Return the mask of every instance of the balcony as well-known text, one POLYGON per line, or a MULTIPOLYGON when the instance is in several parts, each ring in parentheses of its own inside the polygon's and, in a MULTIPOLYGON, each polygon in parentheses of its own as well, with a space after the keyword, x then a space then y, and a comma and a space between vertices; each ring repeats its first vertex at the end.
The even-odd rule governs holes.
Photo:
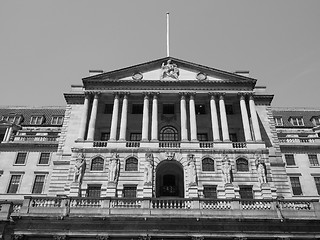
POLYGON ((159 216, 168 216, 174 214, 186 218, 195 217, 218 218, 233 218, 240 219, 244 218, 267 219, 288 219, 292 218, 315 219, 320 219, 320 205, 319 200, 241 200, 209 199, 159 198, 90 198, 68 197, 63 198, 53 197, 25 197, 22 207, 12 212, 12 207, 2 207, 9 202, 1 202, 0 213, 4 216, 8 216, 2 211, 10 211, 12 216, 68 216, 73 217, 90 216, 95 217, 120 216, 149 216, 154 217, 159 216))
POLYGON ((17 135, 15 136, 14 137, 13 142, 56 142, 58 140, 59 136, 41 135, 27 136, 29 135, 17 135))
POLYGON ((308 144, 313 145, 319 145, 320 143, 320 137, 279 137, 279 140, 280 144, 289 145, 299 145, 303 144, 304 145, 308 144))

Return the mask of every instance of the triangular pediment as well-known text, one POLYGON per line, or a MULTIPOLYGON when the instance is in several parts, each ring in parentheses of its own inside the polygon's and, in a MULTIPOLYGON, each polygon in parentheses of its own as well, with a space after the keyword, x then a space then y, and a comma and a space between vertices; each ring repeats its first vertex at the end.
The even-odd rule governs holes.
POLYGON ((257 80, 255 79, 229 72, 220 70, 214 68, 208 67, 171 57, 167 57, 121 69, 113 71, 107 72, 102 73, 97 75, 84 78, 83 79, 84 82, 92 80, 101 80, 134 81, 152 80, 157 81, 187 81, 191 80, 196 81, 217 81, 246 82, 246 83, 250 82, 254 84, 257 80))

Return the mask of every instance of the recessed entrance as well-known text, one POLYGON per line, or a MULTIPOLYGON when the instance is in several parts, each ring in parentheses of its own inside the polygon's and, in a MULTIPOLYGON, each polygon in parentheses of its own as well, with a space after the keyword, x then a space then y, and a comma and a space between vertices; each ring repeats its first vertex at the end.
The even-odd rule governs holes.
POLYGON ((156 170, 156 197, 179 197, 183 198, 184 196, 184 180, 183 169, 182 165, 178 162, 174 160, 167 160, 160 162, 156 170))

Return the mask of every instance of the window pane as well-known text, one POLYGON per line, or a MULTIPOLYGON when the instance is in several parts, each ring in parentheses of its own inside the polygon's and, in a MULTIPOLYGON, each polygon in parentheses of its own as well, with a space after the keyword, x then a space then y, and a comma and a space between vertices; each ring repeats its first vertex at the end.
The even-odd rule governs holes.
POLYGON ((17 193, 18 188, 20 183, 21 175, 12 175, 11 178, 9 186, 7 193, 17 193))
POLYGON ((163 114, 173 114, 175 113, 174 109, 175 111, 174 107, 174 104, 163 104, 163 114))
POLYGON ((308 155, 309 161, 311 166, 319 166, 319 164, 318 159, 316 154, 310 154, 308 155))
POLYGON ((125 168, 125 171, 138 171, 138 160, 135 158, 132 157, 126 160, 125 168))
POLYGON ((234 114, 233 107, 232 105, 227 104, 225 105, 226 113, 227 115, 231 115, 234 114))
POLYGON ((176 129, 172 127, 165 127, 161 129, 160 134, 160 141, 178 141, 178 133, 176 129))
POLYGON ((205 198, 212 198, 217 199, 217 195, 216 186, 204 186, 204 188, 203 193, 205 198))
POLYGON ((136 198, 136 193, 137 187, 135 186, 124 186, 123 193, 123 197, 134 198, 136 198))
POLYGON ((18 153, 17 156, 15 163, 16 164, 25 164, 25 160, 26 160, 27 153, 18 153))
POLYGON ((202 160, 202 171, 214 171, 214 162, 213 160, 209 158, 206 158, 202 160))
POLYGON ((294 155, 292 154, 285 154, 286 165, 287 164, 289 166, 294 166, 295 164, 294 155))
POLYGON ((253 197, 252 186, 239 186, 239 190, 240 198, 243 199, 253 199, 253 197))
POLYGON ((50 157, 50 153, 41 153, 40 157, 39 164, 48 164, 49 162, 50 157))
POLYGON ((131 133, 130 136, 130 141, 140 141, 142 137, 142 134, 140 133, 131 133))
POLYGON ((208 141, 208 137, 207 133, 200 133, 196 135, 198 136, 197 137, 199 141, 208 141))
POLYGON ((290 177, 291 186, 292 186, 293 195, 302 195, 302 191, 299 179, 299 177, 290 177))
POLYGON ((113 110, 113 104, 105 104, 105 106, 104 113, 107 114, 112 114, 113 110))
POLYGON ((101 193, 101 186, 88 186, 87 191, 86 197, 87 195, 87 197, 91 197, 95 198, 96 197, 100 197, 101 193))
POLYGON ((143 112, 143 105, 141 104, 132 104, 132 114, 142 114, 143 112))
POLYGON ((100 158, 96 158, 92 160, 91 169, 93 171, 103 171, 104 161, 103 159, 99 157, 100 158))
POLYGON ((195 106, 195 110, 197 115, 204 114, 206 114, 205 107, 205 105, 203 104, 196 104, 195 106))
POLYGON ((247 160, 243 159, 238 159, 236 162, 237 167, 237 171, 249 171, 248 162, 247 160))
POLYGON ((108 141, 110 138, 110 133, 108 132, 102 132, 101 135, 101 139, 99 140, 104 141, 108 141))
POLYGON ((45 175, 36 175, 34 184, 33 188, 32 193, 36 193, 38 194, 42 193, 43 188, 45 179, 45 175))

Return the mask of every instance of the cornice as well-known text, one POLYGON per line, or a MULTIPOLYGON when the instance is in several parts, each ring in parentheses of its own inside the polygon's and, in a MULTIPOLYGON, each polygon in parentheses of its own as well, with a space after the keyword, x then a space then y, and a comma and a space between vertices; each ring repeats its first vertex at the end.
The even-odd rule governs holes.
POLYGON ((10 142, 6 143, 1 143, 0 146, 0 150, 3 151, 11 152, 12 151, 24 151, 35 152, 44 151, 53 152, 57 152, 58 146, 58 142, 54 143, 50 142, 46 143, 37 143, 31 142, 29 143, 10 142))
POLYGON ((84 103, 85 95, 84 93, 64 93, 65 101, 66 99, 67 104, 82 104, 84 103))

